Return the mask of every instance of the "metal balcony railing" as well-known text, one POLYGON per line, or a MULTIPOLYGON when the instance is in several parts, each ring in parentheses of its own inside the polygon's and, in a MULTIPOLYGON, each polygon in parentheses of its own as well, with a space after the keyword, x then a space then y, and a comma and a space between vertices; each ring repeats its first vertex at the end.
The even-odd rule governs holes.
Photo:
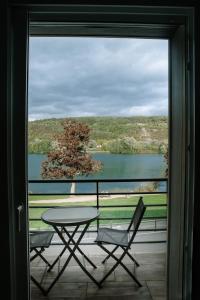
MULTIPOLYGON (((32 192, 28 194, 34 196, 48 196, 59 196, 63 195, 70 196, 74 195, 81 196, 85 195, 87 196, 91 195, 96 196, 96 204, 92 206, 100 210, 112 208, 132 208, 136 207, 136 204, 130 205, 131 204, 105 205, 101 203, 105 196, 112 195, 122 195, 126 196, 137 195, 152 195, 165 194, 167 199, 167 182, 168 182, 166 178, 143 178, 139 179, 87 179, 65 180, 29 180, 29 184, 49 184, 53 183, 60 184, 70 184, 74 182, 84 184, 95 184, 95 191, 89 192, 78 192, 71 194, 70 192, 64 193, 63 192, 57 193, 40 193, 32 192), (101 188, 101 184, 118 183, 166 183, 166 188, 160 192, 159 190, 153 191, 140 191, 136 190, 131 191, 129 190, 125 191, 124 189, 119 191, 103 191, 101 188)), ((167 232, 167 225, 163 227, 159 227, 159 220, 166 221, 167 216, 148 216, 148 214, 143 217, 143 225, 137 232, 167 232), (154 224, 154 228, 145 228, 145 222, 151 222, 154 224)), ((122 224, 122 222, 129 222, 131 217, 104 217, 100 216, 96 223, 96 227, 95 230, 93 225, 89 227, 93 229, 88 230, 88 233, 97 232, 101 221, 115 221, 115 226, 118 219, 118 225, 122 224)), ((151 203, 145 203, 148 212, 148 208, 161 208, 165 207, 167 213, 167 202, 155 204, 151 203)), ((33 205, 29 205, 29 213, 33 209, 44 209, 53 208, 59 205, 33 205)), ((133 243, 165 243, 167 239, 162 239, 158 240, 144 240, 136 241, 133 243)), ((28 221, 41 221, 41 218, 34 218, 30 217, 28 221)), ((60 245, 62 244, 56 241, 55 245, 60 245)), ((94 244, 92 243, 81 243, 84 244, 94 244)), ((51 200, 48 201, 51 202, 51 200)))

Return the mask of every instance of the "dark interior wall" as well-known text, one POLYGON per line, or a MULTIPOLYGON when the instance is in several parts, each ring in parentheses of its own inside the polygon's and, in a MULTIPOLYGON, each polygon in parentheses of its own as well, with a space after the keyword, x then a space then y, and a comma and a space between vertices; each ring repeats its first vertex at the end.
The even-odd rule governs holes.
POLYGON ((30 4, 59 4, 95 4, 130 5, 175 6, 194 6, 195 8, 195 60, 195 73, 196 77, 195 84, 195 130, 196 134, 195 138, 196 144, 195 148, 196 156, 195 167, 196 165, 195 176, 195 192, 194 215, 193 222, 194 226, 193 245, 193 299, 198 299, 199 297, 195 298, 195 295, 199 295, 199 280, 197 275, 199 271, 200 261, 200 221, 199 214, 200 210, 199 191, 198 187, 200 186, 200 145, 199 141, 200 119, 200 91, 199 87, 200 69, 200 12, 199 1, 192 0, 190 1, 180 1, 176 0, 172 1, 160 0, 149 1, 149 0, 132 1, 122 0, 118 1, 102 0, 79 1, 55 0, 37 0, 33 1, 27 0, 4 0, 0 3, 4 4, 1 10, 1 19, 3 22, 1 29, 1 51, 1 80, 0 117, 1 139, 1 164, 0 168, 1 172, 1 212, 3 212, 0 217, 4 217, 4 221, 1 223, 3 227, 1 234, 2 241, 1 245, 1 249, 3 248, 2 258, 7 267, 3 269, 3 279, 6 283, 1 286, 1 293, 5 295, 3 299, 11 299, 10 281, 11 275, 9 270, 10 262, 9 220, 10 211, 9 208, 10 193, 9 166, 9 146, 7 137, 9 127, 6 113, 8 108, 7 105, 8 94, 7 85, 7 72, 9 67, 7 64, 7 60, 9 57, 9 46, 7 43, 7 39, 9 35, 9 15, 11 4, 29 5, 30 4))

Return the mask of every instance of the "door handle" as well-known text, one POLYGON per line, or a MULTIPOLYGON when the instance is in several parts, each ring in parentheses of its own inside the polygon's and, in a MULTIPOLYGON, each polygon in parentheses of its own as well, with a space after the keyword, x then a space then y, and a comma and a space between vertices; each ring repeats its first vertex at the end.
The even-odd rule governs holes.
POLYGON ((20 204, 17 208, 18 216, 18 232, 21 232, 21 217, 24 207, 22 203, 21 206, 20 204))

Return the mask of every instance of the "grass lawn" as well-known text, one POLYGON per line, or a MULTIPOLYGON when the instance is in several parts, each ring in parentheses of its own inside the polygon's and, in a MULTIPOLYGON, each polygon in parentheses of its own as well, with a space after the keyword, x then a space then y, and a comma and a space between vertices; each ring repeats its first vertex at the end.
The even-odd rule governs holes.
MULTIPOLYGON (((129 220, 120 220, 120 218, 131 218, 133 211, 133 207, 124 207, 120 208, 118 207, 108 208, 104 208, 100 208, 101 218, 116 218, 116 220, 112 220, 112 224, 113 223, 120 223, 129 222, 129 220)), ((33 208, 36 206, 43 206, 43 205, 51 207, 54 206, 96 206, 96 201, 85 201, 87 202, 61 203, 56 204, 51 202, 43 204, 40 203, 36 204, 30 204, 31 208, 29 210, 29 218, 40 218, 42 214, 48 208, 33 208)), ((130 197, 119 198, 113 199, 106 199, 100 198, 99 205, 103 205, 107 206, 112 205, 136 205, 138 201, 139 197, 137 196, 132 196, 130 197)), ((152 204, 166 204, 167 199, 165 194, 158 195, 144 195, 143 197, 145 205, 152 204)), ((145 217, 165 217, 167 212, 166 207, 160 207, 147 207, 145 214, 145 217)), ((37 221, 33 220, 35 221, 30 221, 30 229, 42 229, 50 227, 41 221, 37 221)), ((29 200, 46 199, 57 199, 58 196, 29 196, 29 200), (36 199, 35 197, 40 197, 36 199)), ((110 224, 111 220, 101 220, 99 224, 110 224)), ((59 200, 67 197, 65 196, 59 196, 59 200)))

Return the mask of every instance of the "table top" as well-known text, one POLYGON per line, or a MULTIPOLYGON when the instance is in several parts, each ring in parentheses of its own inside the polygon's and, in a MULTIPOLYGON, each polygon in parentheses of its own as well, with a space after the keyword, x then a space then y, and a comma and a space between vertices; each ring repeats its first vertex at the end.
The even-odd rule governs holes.
POLYGON ((99 214, 99 211, 95 208, 93 207, 77 206, 75 207, 63 207, 51 208, 46 211, 42 214, 41 219, 46 223, 51 225, 60 226, 71 226, 85 224, 94 220, 98 218, 99 214))

